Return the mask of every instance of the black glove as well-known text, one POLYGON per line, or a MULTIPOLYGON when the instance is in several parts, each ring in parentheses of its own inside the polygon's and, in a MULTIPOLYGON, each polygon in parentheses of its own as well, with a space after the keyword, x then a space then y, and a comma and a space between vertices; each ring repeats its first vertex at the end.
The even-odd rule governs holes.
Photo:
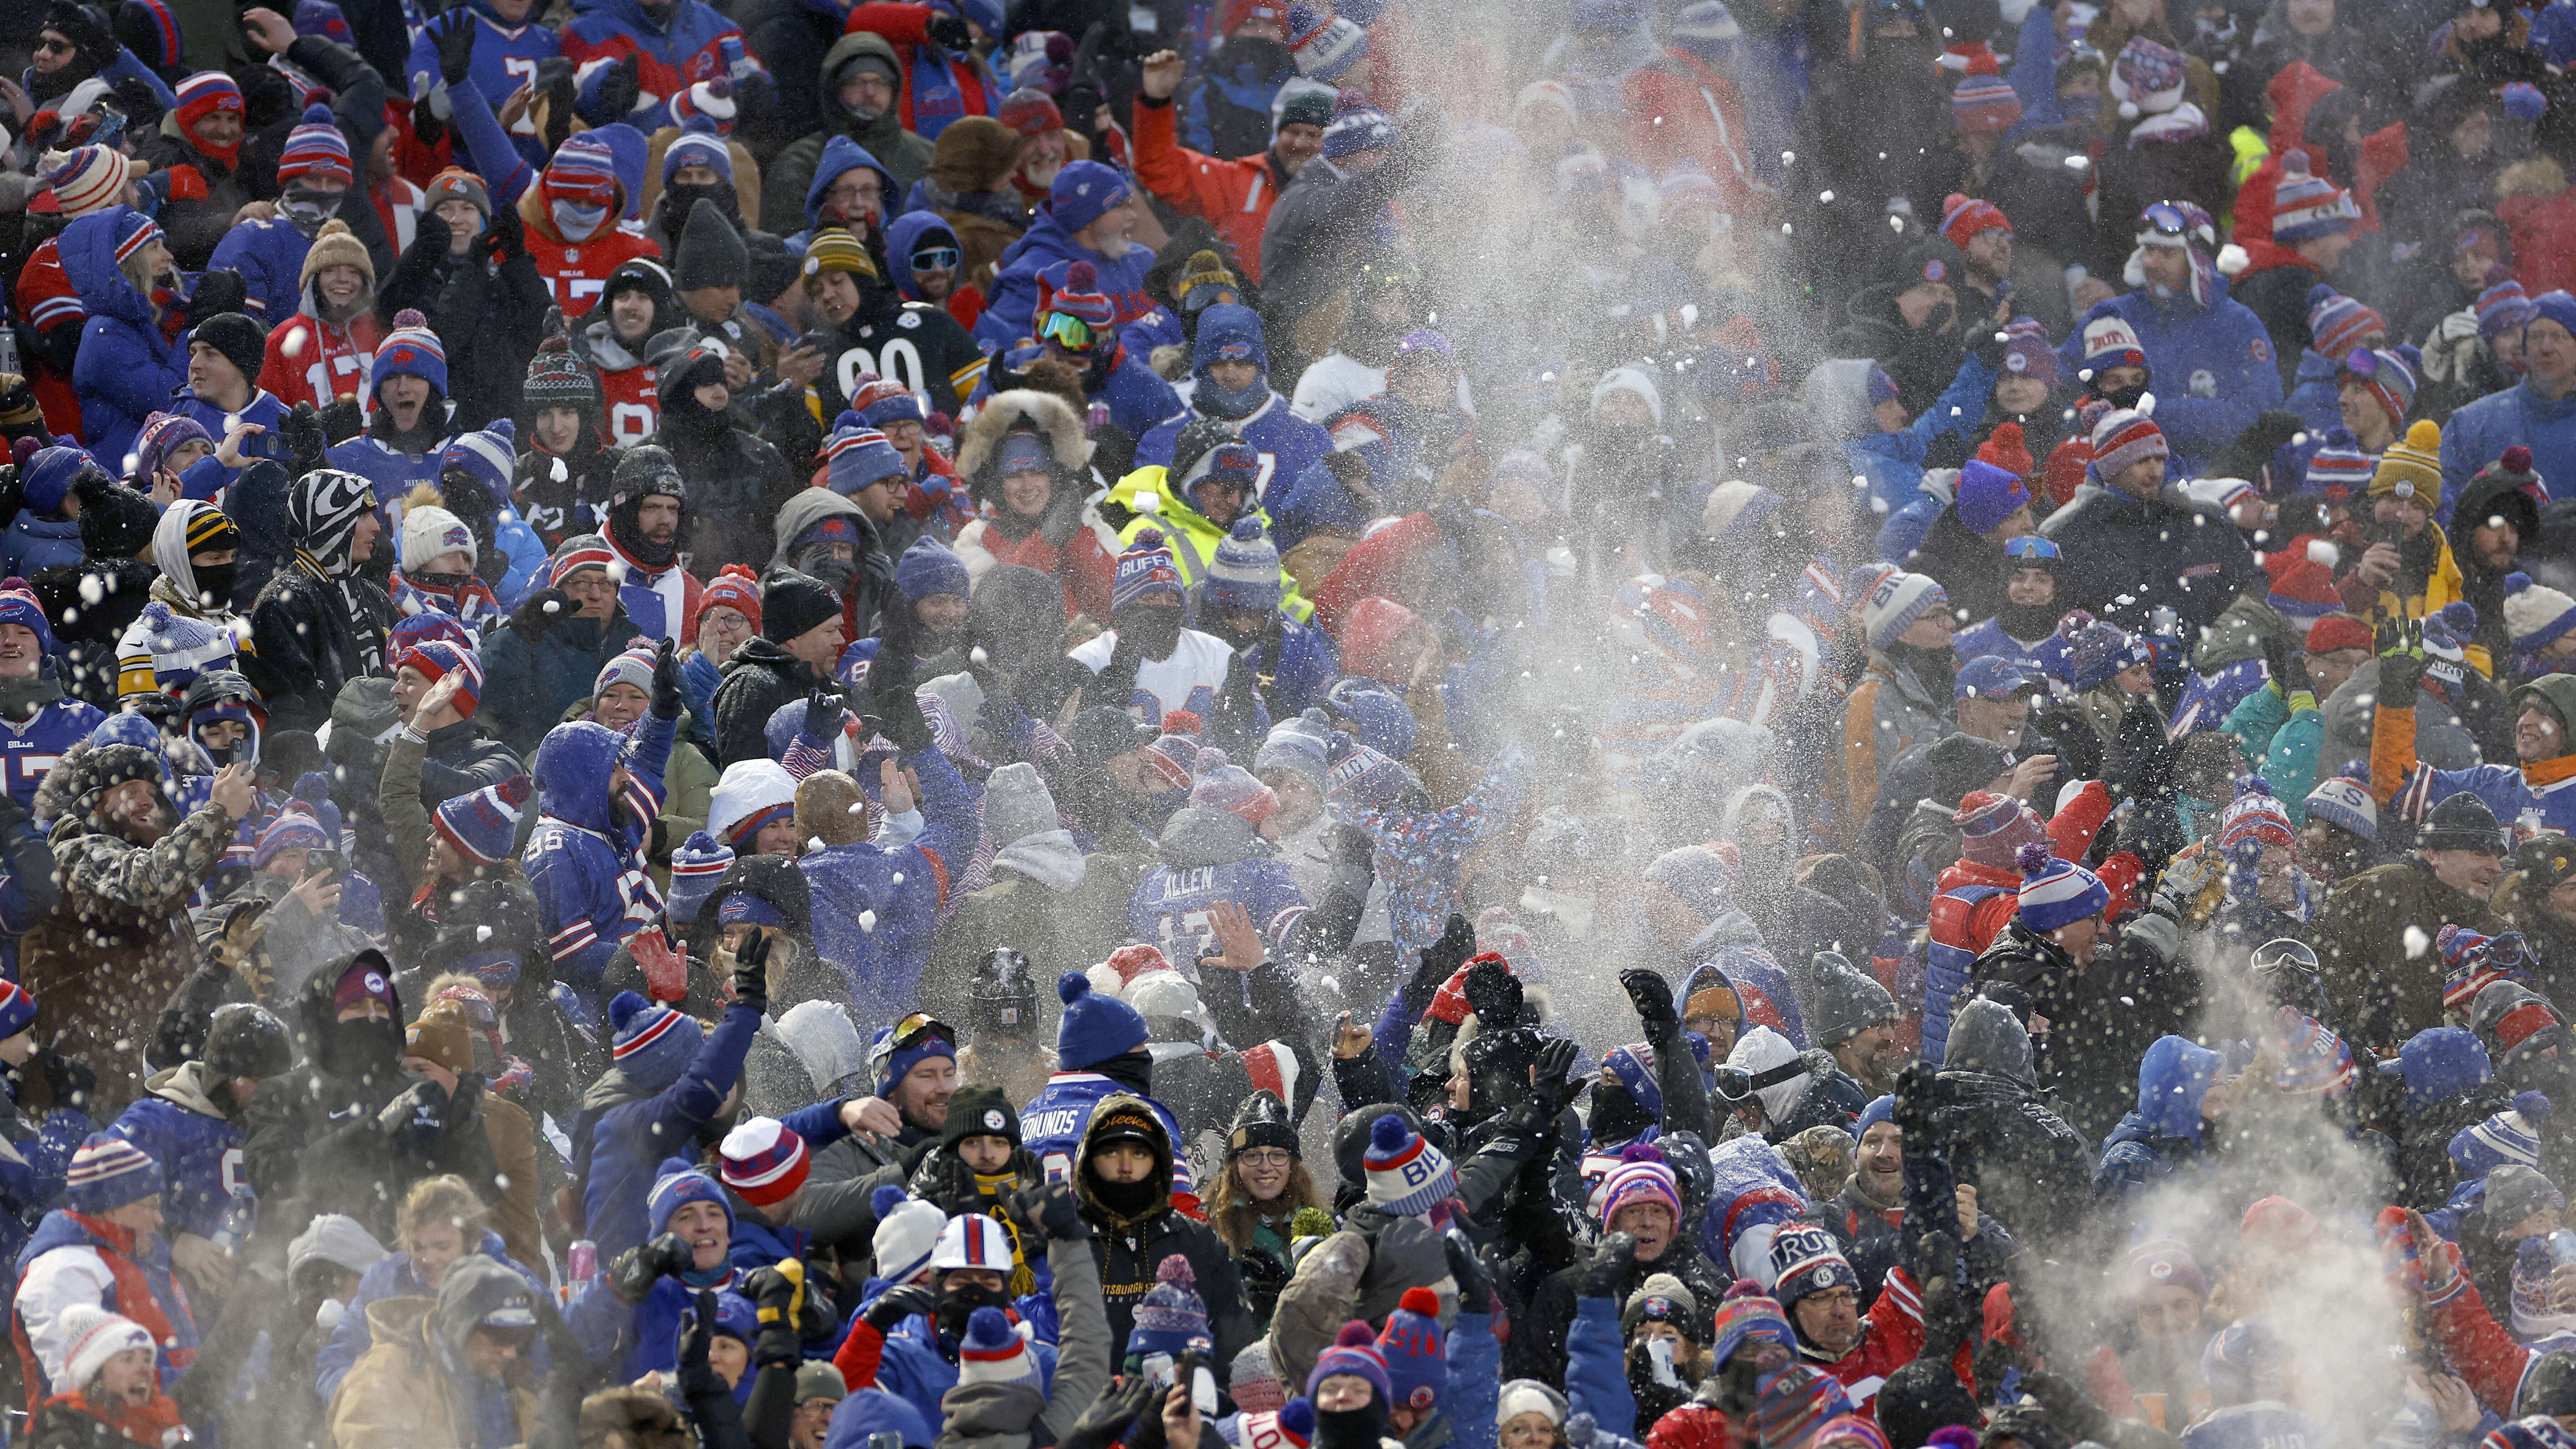
POLYGON ((414 1083, 390 1102, 379 1113, 376 1120, 379 1130, 389 1136, 408 1134, 433 1138, 443 1133, 449 1098, 446 1089, 435 1081, 423 1080, 414 1083))
POLYGON ((952 53, 964 52, 970 49, 972 39, 965 21, 954 15, 943 11, 933 10, 925 26, 926 33, 931 42, 952 53))
POLYGON ((682 712, 685 698, 673 639, 666 637, 660 642, 651 679, 650 708, 655 719, 676 720, 682 712))
POLYGON ((57 1107, 84 1108, 94 1095, 97 1081, 96 1073, 82 1063, 49 1048, 43 1050, 38 1057, 39 1066, 57 1107))
POLYGON ((874 1300, 862 1312, 862 1319, 882 1333, 889 1332, 908 1317, 936 1312, 937 1293, 927 1285, 910 1284, 889 1289, 874 1300))
POLYGON ((803 734, 828 743, 835 739, 842 729, 845 711, 841 698, 831 690, 818 687, 809 692, 801 728, 803 734))
POLYGON ((665 1276, 677 1276, 688 1269, 693 1261, 693 1250, 676 1233, 666 1232, 643 1244, 628 1250, 612 1262, 608 1272, 611 1289, 623 1302, 641 1303, 649 1294, 655 1282, 665 1276))
POLYGON ((2112 1428, 2111 1417, 2074 1381, 2045 1371, 2024 1373, 2020 1381, 2023 1390, 2038 1402, 2058 1428, 2077 1440, 2107 1441, 2112 1428))
POLYGON ((1093 1237, 1092 1225, 1080 1212, 1078 1203, 1068 1183, 1056 1181, 1034 1184, 1019 1191, 1013 1199, 1021 1221, 1033 1225, 1050 1241, 1076 1241, 1093 1237))
POLYGON ((2379 653, 2377 705, 2411 710, 2417 702, 2419 685, 2426 666, 2421 644, 2420 622, 2408 620, 2402 628, 2392 624, 2382 624, 2380 633, 2383 643, 2379 653))
POLYGON ((308 401, 299 401, 283 421, 282 426, 295 474, 300 477, 329 466, 327 455, 328 434, 315 407, 308 401))
POLYGON ((1626 1232, 1612 1232, 1604 1237, 1589 1259, 1579 1267, 1573 1285, 1578 1298, 1618 1297, 1618 1288, 1635 1261, 1636 1239, 1626 1232))
MULTIPOLYGON (((453 229, 446 220, 435 213, 425 211, 416 216, 414 242, 403 252, 402 261, 420 258, 421 265, 433 267, 447 255, 453 239, 453 229)), ((398 264, 397 279, 402 274, 398 264)))
POLYGON ((1933 1085, 1937 1069, 1919 1060, 1910 1064, 1901 1071, 1894 1085, 1894 1101, 1891 1119, 1905 1136, 1918 1144, 1918 1150, 1929 1150, 1934 1106, 1933 1085))
POLYGON ((437 48, 441 78, 452 92, 469 83, 472 58, 479 26, 470 8, 461 6, 426 26, 437 48))
POLYGON ((2005 332, 1992 325, 1989 318, 1979 318, 1964 324, 1967 334, 1967 351, 1970 356, 1989 367, 2000 368, 2004 359, 2005 332))
POLYGON ((606 120, 612 122, 622 120, 635 109, 641 94, 640 79, 640 53, 631 53, 604 72, 597 94, 599 108, 606 120))
POLYGON ((1671 986, 1661 973, 1648 969, 1632 969, 1621 972, 1619 979, 1633 1006, 1650 1041, 1669 1028, 1678 1028, 1680 1021, 1671 986))
POLYGON ((750 1297, 757 1307, 759 1326, 754 1351, 754 1364, 763 1368, 773 1363, 793 1365, 802 1361, 802 1346, 796 1324, 801 1282, 773 1266, 755 1270, 744 1283, 744 1296, 750 1297))
POLYGON ((683 1315, 684 1329, 675 1366, 675 1382, 684 1395, 729 1394, 729 1390, 712 1368, 710 1355, 713 1332, 719 1313, 718 1297, 714 1289, 701 1289, 693 1296, 693 1308, 683 1315))
POLYGON ((770 937, 763 931, 748 936, 736 954, 733 978, 735 990, 735 1004, 747 1006, 764 1015, 769 1010, 765 967, 770 951, 770 937))
POLYGON ((1431 996, 1475 953, 1475 935, 1464 915, 1453 912, 1448 918, 1442 935, 1434 944, 1421 950, 1417 969, 1406 988, 1407 1004, 1418 1002, 1427 1008, 1431 996))
POLYGON ((192 328, 217 314, 243 312, 248 302, 247 285, 239 272, 227 269, 205 271, 201 274, 188 302, 186 320, 192 328))
POLYGON ((319 411, 318 416, 328 445, 357 438, 365 429, 365 419, 361 405, 353 398, 342 397, 335 399, 319 411))
POLYGON ((1205 723, 1218 739, 1250 738, 1257 744, 1261 736, 1257 735, 1259 701, 1256 690, 1256 670, 1245 658, 1237 656, 1229 660, 1225 676, 1214 699, 1211 718, 1205 723))
MULTIPOLYGON (((1338 821, 1328 825, 1322 833, 1322 844, 1327 854, 1329 866, 1335 871, 1354 869, 1374 878, 1374 843, 1367 833, 1353 826, 1338 821)), ((1439 983, 1435 982, 1430 989, 1436 990, 1439 983)))
POLYGON ((505 626, 534 645, 559 620, 569 616, 573 610, 568 597, 559 589, 548 587, 532 593, 512 615, 505 626))
POLYGON ((527 255, 524 224, 514 206, 505 206, 496 210, 488 226, 496 260, 504 263, 527 255))
POLYGON ((1140 1373, 1126 1375, 1106 1385, 1069 1431, 1058 1438, 1058 1449, 1109 1449, 1122 1441, 1132 1422, 1154 1402, 1155 1388, 1149 1377, 1140 1373))
POLYGON ((918 697, 906 680, 879 694, 880 722, 882 731, 905 756, 933 749, 936 743, 935 736, 921 708, 918 697))
POLYGON ((1461 1312, 1491 1312, 1495 1300, 1492 1279, 1482 1263, 1475 1247, 1460 1229, 1452 1226, 1443 1236, 1444 1251, 1452 1276, 1457 1282, 1461 1312))
POLYGON ((1534 1070, 1533 1097, 1550 1105, 1547 1115, 1551 1121, 1562 1114, 1589 1084, 1589 1078, 1569 1077, 1570 1072, 1581 1052, 1580 1045, 1571 1038, 1553 1037, 1537 1053, 1534 1070))

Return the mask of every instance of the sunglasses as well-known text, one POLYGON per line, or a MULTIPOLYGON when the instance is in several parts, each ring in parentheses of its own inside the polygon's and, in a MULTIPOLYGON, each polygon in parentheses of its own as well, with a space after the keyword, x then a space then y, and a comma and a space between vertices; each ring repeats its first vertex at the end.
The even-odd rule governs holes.
POLYGON ((1732 1104, 1747 1100, 1760 1090, 1792 1080, 1810 1070, 1802 1058, 1793 1060, 1754 1074, 1733 1066, 1721 1066, 1714 1070, 1711 1086, 1718 1096, 1732 1104))
POLYGON ((1094 336, 1092 328, 1080 319, 1063 313, 1051 313, 1042 323, 1040 334, 1042 340, 1055 342, 1070 351, 1088 351, 1092 345, 1094 336))
POLYGON ((71 54, 77 49, 71 41, 51 37, 44 37, 39 39, 34 48, 36 52, 42 54, 56 53, 71 54))
POLYGON ((961 250, 951 247, 923 248, 912 253, 909 259, 910 267, 916 271, 935 271, 955 268, 961 260, 961 250))
POLYGON ((2017 559, 2039 559, 2056 560, 2062 557, 2060 550, 2051 540, 2035 535, 2023 535, 2008 540, 2005 546, 2006 556, 2017 559))

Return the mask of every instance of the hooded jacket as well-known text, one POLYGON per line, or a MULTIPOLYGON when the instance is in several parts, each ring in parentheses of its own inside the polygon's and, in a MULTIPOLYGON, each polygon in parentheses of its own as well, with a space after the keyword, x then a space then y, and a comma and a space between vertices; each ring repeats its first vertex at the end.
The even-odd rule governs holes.
MULTIPOLYGON (((315 1363, 315 1386, 325 1401, 334 1396, 342 1380, 377 1342, 371 1308, 383 1301, 413 1297, 427 1299, 437 1292, 422 1279, 411 1253, 404 1251, 385 1255, 363 1272, 342 1318, 315 1363)), ((485 1228, 467 1255, 491 1260, 517 1273, 533 1291, 546 1292, 543 1280, 526 1265, 510 1258, 499 1234, 485 1228)))
POLYGON ((661 905, 641 866, 641 848, 651 832, 644 821, 658 811, 675 723, 647 713, 632 739, 593 723, 565 724, 551 731, 533 759, 541 815, 523 854, 529 885, 536 896, 557 979, 586 995, 595 991, 610 954, 661 905), (623 793, 611 790, 613 773, 622 764, 630 777, 623 793))
POLYGON ((2121 560, 2121 568, 2075 568, 2061 579, 2060 601, 2066 608, 2084 608, 2135 633, 2143 633, 2155 608, 2170 606, 2179 614, 2186 637, 2212 626, 2245 588, 2262 589, 2268 584, 2243 535, 2216 505, 2198 500, 2169 482, 2154 499, 2143 499, 2089 479, 2066 506, 2051 514, 2039 531, 2077 560, 2121 560))
POLYGON ((1098 1100, 1070 1164, 1072 1189, 1095 1230, 1090 1242, 1099 1267, 1112 1344, 1126 1345, 1137 1305, 1154 1285, 1162 1259, 1176 1253, 1188 1258, 1206 1308, 1217 1360, 1228 1364, 1257 1334, 1234 1261, 1212 1229, 1172 1208, 1171 1197, 1176 1188, 1168 1115, 1152 1100, 1114 1091, 1098 1100), (1133 1217, 1122 1216, 1098 1199, 1084 1165, 1094 1153, 1093 1133, 1112 1108, 1142 1108, 1165 1135, 1155 1143, 1157 1206, 1133 1217))
POLYGON ((839 967, 848 983, 848 999, 866 1019, 895 1020, 914 1007, 937 919, 973 856, 980 833, 976 808, 954 766, 934 747, 902 757, 919 777, 925 830, 909 843, 889 847, 858 841, 810 852, 797 861, 810 883, 815 910, 814 939, 819 956, 839 967))
POLYGON ((1014 389, 994 394, 963 429, 957 453, 958 470, 983 512, 958 532, 954 548, 976 582, 999 564, 1022 565, 1048 575, 1061 588, 1066 618, 1087 614, 1100 623, 1109 619, 1116 557, 1122 545, 1087 496, 1092 445, 1085 437, 1083 420, 1064 399, 1034 390, 1014 389), (1004 506, 996 454, 1004 437, 1013 432, 1031 433, 1042 439, 1052 460, 1054 484, 1047 509, 1034 521, 1010 514, 1004 506))
POLYGON ((2531 449, 2534 471, 2545 477, 2576 477, 2576 388, 2555 401, 2538 396, 2527 378, 2513 386, 2457 408, 2443 428, 2440 453, 2444 477, 2444 497, 2436 518, 2447 524, 2466 483, 2516 443, 2531 449))
POLYGON ((88 313, 71 377, 81 402, 81 434, 94 456, 119 460, 133 450, 135 438, 150 413, 164 409, 186 382, 187 333, 171 338, 154 316, 151 302, 127 280, 114 257, 120 224, 132 212, 121 205, 77 219, 56 239, 63 269, 88 313))
POLYGON ((309 1060, 294 1071, 263 1080, 248 1110, 244 1162, 250 1187, 263 1200, 263 1227, 273 1212, 286 1231, 299 1232, 314 1214, 335 1212, 354 1217, 381 1242, 394 1238, 395 1206, 417 1173, 399 1170, 388 1137, 377 1127, 377 1113, 410 1084, 398 1068, 405 1016, 399 990, 388 977, 387 990, 393 996, 391 1022, 337 1022, 333 996, 338 973, 326 970, 307 980, 297 994, 292 1022, 309 1060))
MULTIPOLYGON (((465 1342, 483 1316, 513 1298, 543 1299, 503 1265, 470 1255, 452 1267, 437 1296, 382 1299, 368 1306, 373 1345, 343 1378, 327 1413, 332 1442, 343 1449, 480 1449, 493 1422, 504 1423, 524 1437, 538 1413, 533 1395, 497 1380, 482 1380, 463 1368, 465 1342)), ((551 1301, 535 1308, 542 1315, 552 1315, 551 1301)))
POLYGON ((236 1161, 247 1140, 239 1112, 228 1112, 214 1094, 227 1090, 202 1061, 190 1061, 150 1077, 146 1096, 137 1100, 107 1129, 133 1142, 164 1169, 163 1207, 171 1233, 213 1239, 236 1206, 226 1169, 228 1160, 236 1161))
POLYGON ((1079 244, 1051 213, 1045 213, 1004 253, 990 300, 975 329, 976 340, 997 349, 1014 348, 1033 334, 1039 300, 1064 284, 1069 269, 1075 261, 1090 261, 1097 271, 1098 291, 1112 300, 1115 332, 1132 353, 1142 356, 1158 345, 1184 341, 1177 319, 1147 289, 1145 278, 1155 259, 1151 249, 1131 242, 1125 254, 1113 260, 1079 244))
MULTIPOLYGON (((762 229, 789 237, 791 246, 800 244, 825 223, 821 214, 822 200, 835 180, 851 169, 865 167, 878 173, 885 208, 895 208, 905 193, 896 188, 893 173, 872 145, 857 138, 851 123, 827 124, 826 129, 801 138, 783 151, 764 178, 761 220, 762 229)), ((829 53, 840 65, 859 55, 879 50, 891 62, 891 49, 881 37, 863 33, 842 36, 829 53)), ((856 129, 872 138, 894 120, 890 113, 856 129)), ((921 143, 914 179, 926 174, 931 152, 927 143, 921 143)), ((826 94, 825 104, 828 111, 839 111, 836 95, 826 94)), ((892 149, 902 156, 910 149, 898 143, 892 149)))
MULTIPOLYGON (((2174 452, 2179 477, 2200 476, 2262 412, 2282 406, 2284 388, 2269 336, 2258 316, 2229 296, 2226 278, 2213 276, 2206 305, 2185 294, 2160 300, 2144 287, 2096 305, 2082 321, 2115 314, 2129 324, 2157 383, 2155 420, 2174 452)), ((2084 364, 2081 323, 2058 348, 2061 377, 2076 377, 2084 364)))

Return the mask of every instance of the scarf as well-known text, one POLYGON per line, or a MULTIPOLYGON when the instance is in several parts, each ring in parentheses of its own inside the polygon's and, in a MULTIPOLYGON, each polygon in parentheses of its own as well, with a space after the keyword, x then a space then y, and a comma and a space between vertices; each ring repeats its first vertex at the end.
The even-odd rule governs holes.
POLYGON ((64 1215, 94 1237, 112 1276, 115 1290, 114 1310, 145 1328, 157 1343, 164 1385, 195 1362, 194 1349, 174 1346, 176 1331, 141 1265, 136 1260, 136 1236, 132 1230, 65 1208, 64 1215))
POLYGON ((620 603, 640 634, 650 637, 676 636, 676 625, 685 619, 687 577, 675 557, 656 567, 641 560, 619 539, 613 526, 603 536, 610 551, 626 566, 619 593, 620 603))
POLYGON ((433 612, 453 616, 469 628, 483 634, 504 621, 506 614, 490 587, 474 575, 409 575, 398 569, 390 575, 390 597, 405 618, 433 612))
POLYGON ((2527 787, 2541 787, 2554 785, 2576 777, 2576 753, 2523 765, 2522 770, 2527 787))
POLYGON ((2143 141, 2150 142, 2179 143, 2207 135, 2209 128, 2206 116, 2194 102, 2184 101, 2168 112, 2139 121, 2131 130, 2126 144, 2133 150, 2143 141))
POLYGON ((113 1428, 135 1444, 157 1445, 167 1442, 172 1431, 184 1428, 176 1402, 164 1394, 157 1394, 142 1406, 115 1404, 111 1411, 94 1404, 85 1393, 76 1390, 55 1395, 45 1400, 46 1407, 63 1406, 76 1410, 113 1428))

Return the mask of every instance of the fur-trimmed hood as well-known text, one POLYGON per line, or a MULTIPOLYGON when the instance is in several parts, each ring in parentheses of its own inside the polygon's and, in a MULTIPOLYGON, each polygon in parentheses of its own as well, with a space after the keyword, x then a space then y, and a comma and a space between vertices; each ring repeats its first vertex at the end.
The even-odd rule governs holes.
POLYGON ((1013 389, 995 394, 963 431, 955 461, 958 474, 980 492, 992 480, 985 477, 1002 437, 1013 431, 1033 432, 1045 438, 1066 482, 1080 479, 1093 452, 1081 418, 1070 404, 1054 395, 1027 389, 1013 389))

